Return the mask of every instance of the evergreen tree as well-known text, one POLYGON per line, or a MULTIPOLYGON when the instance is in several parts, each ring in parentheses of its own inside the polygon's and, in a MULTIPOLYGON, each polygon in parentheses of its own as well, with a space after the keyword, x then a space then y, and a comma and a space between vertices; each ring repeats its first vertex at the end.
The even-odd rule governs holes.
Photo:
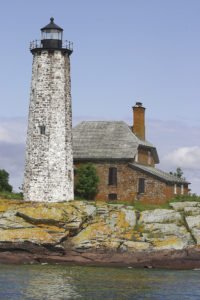
POLYGON ((184 174, 181 168, 179 167, 178 166, 175 172, 170 172, 170 174, 175 176, 181 179, 185 179, 185 177, 183 177, 183 173, 184 174))
POLYGON ((9 173, 4 170, 5 169, 0 169, 0 189, 1 193, 3 191, 12 192, 12 187, 9 183, 9 173))
POLYGON ((98 189, 98 185, 99 179, 97 175, 96 169, 94 165, 90 163, 83 165, 78 168, 77 173, 77 179, 75 185, 75 194, 88 200, 90 200, 94 199, 94 198, 97 193, 98 189))

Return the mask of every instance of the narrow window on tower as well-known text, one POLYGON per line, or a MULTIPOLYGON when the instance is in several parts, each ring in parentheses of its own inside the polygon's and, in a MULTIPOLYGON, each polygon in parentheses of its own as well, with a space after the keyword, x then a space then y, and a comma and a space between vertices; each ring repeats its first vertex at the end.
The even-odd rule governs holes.
POLYGON ((143 194, 145 191, 145 179, 143 178, 139 178, 138 185, 138 194, 143 194))
POLYGON ((115 167, 110 167, 109 169, 108 184, 109 185, 115 185, 116 187, 117 183, 117 168, 115 167))
POLYGON ((45 135, 45 129, 46 129, 44 125, 40 125, 42 126, 39 126, 40 132, 41 135, 45 135))

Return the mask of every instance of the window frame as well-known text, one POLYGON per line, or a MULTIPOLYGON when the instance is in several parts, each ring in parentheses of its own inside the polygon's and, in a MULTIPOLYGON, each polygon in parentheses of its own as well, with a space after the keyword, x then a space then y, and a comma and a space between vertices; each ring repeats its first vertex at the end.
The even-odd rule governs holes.
POLYGON ((117 186, 117 167, 109 167, 108 178, 108 185, 113 186, 117 186))
POLYGON ((181 184, 181 195, 184 195, 184 184, 181 184))
POLYGON ((145 178, 139 178, 138 181, 138 191, 137 191, 139 195, 142 194, 146 193, 145 192, 145 178))
POLYGON ((148 151, 148 153, 147 164, 150 165, 152 164, 152 160, 151 151, 148 151))
POLYGON ((108 200, 111 201, 117 201, 117 193, 109 193, 108 196, 108 200))
POLYGON ((46 133, 46 126, 44 125, 40 125, 39 127, 40 133, 41 135, 45 135, 46 133))
POLYGON ((175 182, 174 187, 174 194, 177 195, 177 184, 175 182))

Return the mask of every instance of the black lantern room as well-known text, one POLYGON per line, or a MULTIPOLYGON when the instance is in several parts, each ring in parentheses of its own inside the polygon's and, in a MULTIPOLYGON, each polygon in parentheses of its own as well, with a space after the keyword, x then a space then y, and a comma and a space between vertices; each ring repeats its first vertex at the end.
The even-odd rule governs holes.
POLYGON ((42 47, 46 49, 58 49, 62 48, 62 41, 63 29, 54 23, 54 18, 50 18, 50 23, 41 29, 41 39, 42 47))

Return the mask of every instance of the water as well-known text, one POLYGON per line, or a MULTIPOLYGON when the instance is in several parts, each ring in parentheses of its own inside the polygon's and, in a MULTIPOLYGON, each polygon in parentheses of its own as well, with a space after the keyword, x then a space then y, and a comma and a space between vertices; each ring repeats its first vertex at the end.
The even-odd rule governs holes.
POLYGON ((103 300, 112 299, 116 300, 131 299, 171 300, 200 299, 200 271, 182 271, 160 270, 139 269, 119 268, 85 267, 58 265, 26 265, 20 266, 12 265, 0 265, 0 300, 40 300, 81 299, 90 300, 95 299, 103 300))

